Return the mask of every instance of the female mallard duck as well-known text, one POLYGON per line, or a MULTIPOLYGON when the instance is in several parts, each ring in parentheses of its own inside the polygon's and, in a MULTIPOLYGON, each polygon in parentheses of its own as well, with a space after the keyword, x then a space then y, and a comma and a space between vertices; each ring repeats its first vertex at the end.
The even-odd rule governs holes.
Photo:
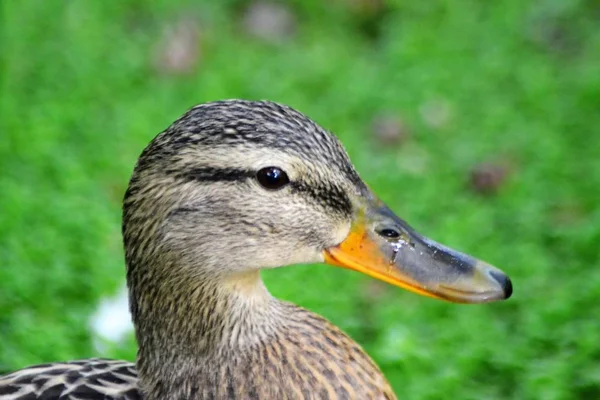
POLYGON ((136 363, 95 359, 33 366, 0 378, 1 399, 98 399, 392 399, 396 397, 381 372, 360 346, 322 317, 271 296, 261 281, 259 270, 300 263, 325 262, 359 271, 381 280, 430 297, 465 303, 477 303, 509 298, 512 290, 510 280, 498 269, 422 237, 381 202, 360 179, 338 139, 292 108, 273 103, 234 100, 208 103, 193 108, 152 141, 139 158, 124 199, 123 231, 130 303, 139 349, 136 363))

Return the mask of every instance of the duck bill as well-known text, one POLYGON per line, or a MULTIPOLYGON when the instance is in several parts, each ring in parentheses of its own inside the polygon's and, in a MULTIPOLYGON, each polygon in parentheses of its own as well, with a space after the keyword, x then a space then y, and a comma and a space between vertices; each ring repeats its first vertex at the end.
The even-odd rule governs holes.
POLYGON ((380 204, 374 207, 366 207, 356 218, 346 239, 341 243, 324 251, 325 262, 360 272, 380 280, 425 296, 460 303, 481 303, 507 299, 512 293, 512 286, 509 278, 500 270, 486 263, 437 243, 420 235, 384 205, 380 204))

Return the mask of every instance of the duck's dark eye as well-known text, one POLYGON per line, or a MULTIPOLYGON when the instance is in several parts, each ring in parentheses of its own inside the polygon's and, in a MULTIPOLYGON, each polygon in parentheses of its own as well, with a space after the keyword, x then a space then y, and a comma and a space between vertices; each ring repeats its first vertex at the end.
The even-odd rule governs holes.
POLYGON ((289 183, 289 178, 285 171, 277 167, 267 167, 259 170, 256 176, 258 181, 263 187, 267 189, 274 190, 279 189, 289 183))
POLYGON ((400 237, 400 233, 397 230, 388 228, 384 228, 377 231, 378 234, 383 237, 392 239, 400 237))

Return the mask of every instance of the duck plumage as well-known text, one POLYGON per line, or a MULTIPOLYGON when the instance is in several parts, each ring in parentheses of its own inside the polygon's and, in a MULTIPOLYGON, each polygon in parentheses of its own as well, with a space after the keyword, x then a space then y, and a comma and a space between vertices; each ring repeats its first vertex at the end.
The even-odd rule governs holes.
POLYGON ((309 311, 271 296, 260 279, 260 270, 300 263, 325 262, 359 271, 421 294, 458 302, 484 302, 507 298, 512 290, 509 279, 493 267, 420 236, 376 198, 358 176, 339 140, 302 114, 278 103, 232 100, 197 105, 157 136, 141 154, 124 198, 123 231, 130 304, 139 349, 136 363, 96 359, 32 366, 0 378, 0 399, 37 399, 396 399, 382 372, 357 343, 325 319, 309 311))

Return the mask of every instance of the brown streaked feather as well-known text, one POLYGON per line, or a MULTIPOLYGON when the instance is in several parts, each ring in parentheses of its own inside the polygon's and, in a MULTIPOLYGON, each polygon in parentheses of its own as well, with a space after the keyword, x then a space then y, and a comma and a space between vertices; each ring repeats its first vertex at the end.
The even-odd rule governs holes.
POLYGON ((208 358, 204 363, 189 368, 194 370, 181 382, 193 382, 196 388, 184 385, 163 386, 164 393, 155 388, 148 388, 152 395, 152 399, 158 399, 169 394, 175 398, 186 398, 192 393, 198 393, 198 399, 389 399, 396 398, 391 388, 379 369, 360 347, 345 334, 326 320, 315 314, 291 304, 279 303, 288 320, 286 325, 265 341, 242 352, 208 358))
MULTIPOLYGON (((245 352, 222 358, 216 357, 194 367, 190 384, 182 382, 176 391, 166 385, 161 392, 161 382, 156 380, 152 398, 185 399, 333 399, 396 399, 395 395, 379 369, 360 347, 339 329, 318 315, 288 303, 280 303, 288 317, 288 326, 263 343, 245 352)), ((143 398, 138 389, 137 372, 133 363, 128 362, 102 359, 91 359, 31 366, 0 378, 0 400, 21 400, 28 399, 51 400, 57 399, 74 400, 134 400, 143 398)))
POLYGON ((59 399, 63 400, 90 400, 103 399, 142 400, 137 388, 137 375, 134 364, 129 362, 101 359, 88 359, 59 363, 55 363, 32 366, 15 372, 5 376, 0 377, 0 400, 23 400, 28 399, 51 400, 59 399))

